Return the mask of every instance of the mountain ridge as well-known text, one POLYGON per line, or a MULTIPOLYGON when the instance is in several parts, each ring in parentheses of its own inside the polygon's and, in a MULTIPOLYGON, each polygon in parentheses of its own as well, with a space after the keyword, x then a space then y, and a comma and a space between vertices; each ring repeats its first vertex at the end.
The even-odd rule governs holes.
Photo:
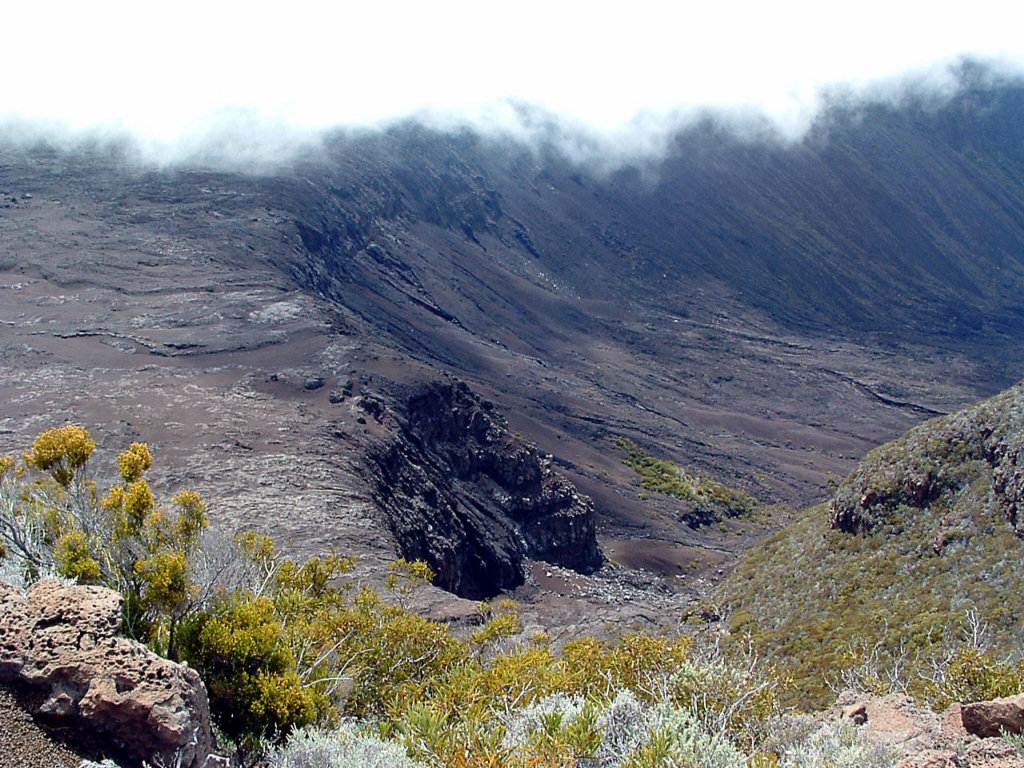
POLYGON ((866 653, 873 653, 879 679, 902 666, 909 668, 954 643, 972 620, 983 648, 1005 653, 1018 652, 1024 624, 1014 598, 1024 588, 1017 565, 1024 550, 1018 507, 1024 488, 1024 476, 1019 467, 1024 429, 1024 382, 1019 384, 958 412, 926 421, 898 438, 871 451, 838 486, 830 503, 805 510, 794 522, 745 555, 720 589, 718 598, 732 607, 731 631, 746 637, 792 670, 805 695, 822 702, 821 675, 825 669, 837 679, 866 653))

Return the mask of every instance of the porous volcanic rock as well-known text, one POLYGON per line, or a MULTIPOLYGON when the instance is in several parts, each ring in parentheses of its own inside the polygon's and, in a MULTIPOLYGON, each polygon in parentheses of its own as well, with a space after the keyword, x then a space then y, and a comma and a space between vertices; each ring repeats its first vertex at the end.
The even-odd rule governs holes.
POLYGON ((1002 732, 1017 734, 1024 731, 1024 693, 989 701, 972 703, 964 705, 962 713, 963 724, 968 733, 984 737, 1000 736, 1002 732))
POLYGON ((556 473, 539 453, 509 432, 503 418, 459 381, 447 380, 413 384, 404 389, 390 407, 382 397, 364 396, 360 406, 376 420, 393 428, 393 436, 369 450, 367 463, 376 501, 385 514, 405 558, 425 560, 437 574, 436 584, 467 599, 486 598, 523 583, 525 558, 532 558, 584 572, 595 570, 604 561, 596 540, 592 503, 567 480, 556 473))
POLYGON ((157 759, 186 768, 201 768, 209 755, 212 743, 207 695, 196 671, 157 656, 140 643, 124 638, 121 633, 122 597, 106 587, 66 586, 46 579, 30 587, 26 596, 11 585, 0 582, 0 681, 27 691, 26 701, 33 715, 110 742, 107 752, 127 766, 157 759))

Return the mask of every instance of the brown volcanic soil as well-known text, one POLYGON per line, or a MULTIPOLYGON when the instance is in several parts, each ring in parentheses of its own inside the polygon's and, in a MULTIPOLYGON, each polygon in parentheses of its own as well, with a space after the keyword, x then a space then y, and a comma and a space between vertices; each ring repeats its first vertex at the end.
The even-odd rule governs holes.
MULTIPOLYGON (((157 458, 156 478, 168 490, 195 487, 210 501, 215 525, 266 530, 299 555, 338 550, 363 554, 367 575, 397 552, 358 470, 369 439, 381 429, 355 405, 361 393, 388 393, 398 383, 450 371, 499 407, 513 429, 535 443, 595 504, 609 566, 593 577, 536 575, 522 590, 522 599, 566 598, 544 621, 594 619, 593 606, 684 601, 706 591, 745 548, 782 522, 786 512, 694 530, 679 522, 677 502, 657 495, 645 501, 613 438, 625 435, 657 455, 751 492, 765 502, 804 505, 826 496, 829 477, 845 475, 864 452, 931 414, 949 411, 996 390, 1020 374, 1013 318, 992 337, 928 336, 928 326, 910 326, 904 335, 845 317, 825 287, 807 286, 797 322, 766 304, 779 280, 755 259, 750 271, 725 281, 702 262, 683 263, 695 224, 652 191, 582 175, 559 161, 546 166, 523 151, 503 165, 477 141, 408 131, 339 141, 297 163, 254 174, 137 167, 113 150, 0 149, 0 440, 4 452, 24 449, 38 431, 69 420, 89 426, 104 450, 103 471, 112 470, 114 454, 135 439, 151 443, 157 458), (811 332, 808 318, 834 311, 840 319, 811 332), (678 250, 678 274, 658 273, 678 250), (350 379, 353 396, 337 396, 350 379)), ((892 285, 870 283, 845 290, 878 291, 877 313, 903 317, 908 308, 888 301, 892 285)), ((961 309, 984 325, 997 310, 979 300, 961 309)), ((734 220, 737 235, 766 223, 734 220)), ((666 176, 662 191, 691 195, 666 176)), ((926 296, 930 286, 908 282, 904 290, 926 296)), ((710 195, 724 194, 721 179, 703 189, 710 195)), ((780 198, 778 211, 790 211, 797 201, 780 198)), ((899 230, 883 234, 899 248, 899 230)))

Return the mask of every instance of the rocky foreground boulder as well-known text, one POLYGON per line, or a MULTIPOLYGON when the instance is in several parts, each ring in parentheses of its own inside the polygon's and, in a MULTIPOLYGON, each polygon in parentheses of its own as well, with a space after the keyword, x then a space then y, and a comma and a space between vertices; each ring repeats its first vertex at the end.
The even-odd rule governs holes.
POLYGON ((206 691, 196 671, 159 657, 141 644, 123 637, 121 630, 122 596, 102 587, 64 586, 54 581, 40 581, 26 592, 0 581, 0 684, 23 691, 22 701, 34 716, 102 743, 106 754, 114 755, 122 765, 136 765, 146 761, 191 768, 203 768, 210 754, 212 739, 206 691))
POLYGON ((841 694, 831 717, 850 720, 861 728, 866 739, 871 743, 889 748, 899 758, 894 768, 1024 768, 1024 759, 1009 742, 1000 737, 1001 733, 1020 733, 1023 722, 1020 718, 1024 696, 967 704, 954 703, 942 714, 919 707, 907 696, 898 693, 885 696, 864 695, 847 691, 841 694))

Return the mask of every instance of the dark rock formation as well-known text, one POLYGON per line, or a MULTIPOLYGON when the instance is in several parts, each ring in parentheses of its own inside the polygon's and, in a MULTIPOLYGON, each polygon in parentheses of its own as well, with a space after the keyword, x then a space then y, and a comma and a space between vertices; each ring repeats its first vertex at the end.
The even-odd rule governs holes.
POLYGON ((993 460, 992 481, 993 491, 1018 536, 1024 538, 1024 429, 1011 434, 1003 435, 990 449, 989 453, 993 460))
POLYGON ((26 692, 25 699, 33 715, 88 736, 89 742, 105 741, 107 754, 114 755, 122 765, 136 766, 145 761, 192 768, 204 767, 212 745, 207 696, 197 672, 159 657, 144 646, 121 636, 122 597, 116 592, 100 587, 74 586, 64 587, 53 581, 41 581, 30 588, 26 597, 9 585, 0 581, 0 682, 26 692))
POLYGON ((377 502, 385 514, 405 558, 426 560, 437 574, 437 584, 465 598, 483 598, 523 583, 523 559, 533 558, 582 571, 594 570, 603 560, 596 542, 591 502, 551 468, 547 460, 507 431, 505 421, 462 383, 452 380, 414 385, 400 394, 396 408, 390 410, 382 398, 364 394, 360 404, 375 420, 393 422, 397 435, 368 452, 369 473, 377 502))

